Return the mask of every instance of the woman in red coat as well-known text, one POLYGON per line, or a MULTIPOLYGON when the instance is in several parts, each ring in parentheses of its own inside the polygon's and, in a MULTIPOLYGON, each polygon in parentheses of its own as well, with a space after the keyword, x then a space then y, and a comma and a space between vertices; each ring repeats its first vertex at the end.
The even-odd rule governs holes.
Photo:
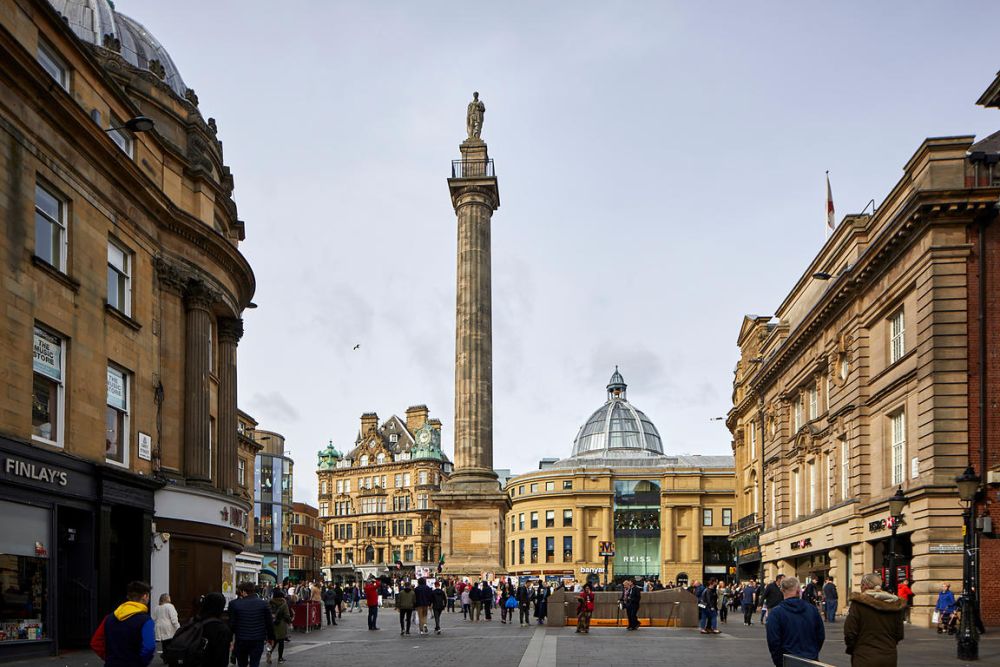
POLYGON ((593 592, 591 584, 589 582, 584 585, 582 590, 578 596, 577 617, 578 620, 576 633, 589 633, 590 620, 594 609, 595 596, 593 592))

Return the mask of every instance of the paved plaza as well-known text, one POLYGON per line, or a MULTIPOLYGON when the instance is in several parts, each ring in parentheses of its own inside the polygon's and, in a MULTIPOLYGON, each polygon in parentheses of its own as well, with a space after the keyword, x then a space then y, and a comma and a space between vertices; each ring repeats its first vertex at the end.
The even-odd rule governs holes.
MULTIPOLYGON (((306 634, 295 633, 285 652, 286 666, 298 667, 409 665, 509 667, 544 666, 630 667, 652 665, 717 666, 730 664, 745 667, 767 667, 770 663, 761 625, 748 628, 738 623, 724 626, 722 635, 703 636, 695 629, 644 628, 632 634, 621 628, 592 628, 589 635, 575 635, 574 628, 522 627, 501 624, 497 615, 492 621, 475 624, 461 621, 461 614, 444 614, 442 635, 421 636, 415 633, 404 637, 399 636, 398 617, 392 608, 380 612, 380 632, 368 632, 365 613, 345 613, 341 625, 306 634)), ((906 626, 907 637, 900 649, 899 666, 957 666, 966 665, 955 659, 955 638, 939 636, 932 631, 906 626)), ((101 667, 102 662, 87 650, 53 658, 14 662, 19 667, 101 667)), ((838 667, 850 666, 849 658, 843 651, 842 624, 827 625, 828 639, 820 660, 838 667)), ((1000 629, 996 629, 981 641, 979 665, 1000 665, 1000 629)))

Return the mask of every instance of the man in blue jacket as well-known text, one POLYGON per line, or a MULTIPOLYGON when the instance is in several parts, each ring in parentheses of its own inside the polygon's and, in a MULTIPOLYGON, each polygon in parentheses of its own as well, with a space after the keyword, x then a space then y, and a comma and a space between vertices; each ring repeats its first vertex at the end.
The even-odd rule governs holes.
POLYGON ((148 612, 151 588, 146 582, 134 581, 128 584, 126 591, 127 601, 120 605, 113 613, 106 616, 91 639, 91 647, 104 661, 105 667, 145 667, 151 663, 155 653, 155 639, 154 624, 148 612))
POLYGON ((238 598, 229 603, 229 619, 234 638, 234 650, 237 660, 238 667, 259 667, 261 657, 263 653, 265 642, 273 643, 275 639, 272 614, 268 603, 257 596, 255 585, 251 582, 243 582, 237 587, 238 598))
POLYGON ((419 634, 423 635, 428 633, 427 620, 429 608, 433 605, 433 590, 428 586, 424 577, 420 577, 415 588, 415 604, 418 615, 419 634))
POLYGON ((773 608, 769 608, 766 626, 767 643, 775 667, 782 667, 784 654, 818 661, 820 651, 825 639, 825 630, 823 620, 815 606, 802 600, 800 583, 796 577, 786 577, 779 583, 784 600, 773 608))

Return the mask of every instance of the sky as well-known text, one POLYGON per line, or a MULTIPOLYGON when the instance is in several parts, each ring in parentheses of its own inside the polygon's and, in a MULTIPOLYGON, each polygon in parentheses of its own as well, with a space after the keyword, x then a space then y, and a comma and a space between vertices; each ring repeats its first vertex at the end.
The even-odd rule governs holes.
POLYGON ((486 106, 482 136, 495 162, 502 204, 493 217, 494 466, 524 472, 535 468, 539 458, 568 456, 578 428, 606 399, 605 386, 617 363, 629 386, 628 399, 658 425, 667 453, 730 454, 730 435, 718 417, 729 411, 738 330, 745 313, 772 314, 817 253, 825 239, 826 170, 830 175, 838 218, 885 198, 925 136, 989 135, 1000 127, 1000 113, 974 106, 1000 66, 989 54, 1000 12, 996 2, 545 2, 364 2, 117 0, 116 9, 142 23, 167 48, 206 117, 216 117, 247 238, 241 248, 253 266, 258 287, 239 350, 239 404, 266 428, 285 434, 295 467, 295 499, 316 503, 315 453, 331 439, 342 452, 354 446, 361 413, 375 411, 383 420, 421 402, 443 421, 443 443, 450 456, 453 437, 456 222, 445 180, 465 134, 465 106, 477 90, 486 106))

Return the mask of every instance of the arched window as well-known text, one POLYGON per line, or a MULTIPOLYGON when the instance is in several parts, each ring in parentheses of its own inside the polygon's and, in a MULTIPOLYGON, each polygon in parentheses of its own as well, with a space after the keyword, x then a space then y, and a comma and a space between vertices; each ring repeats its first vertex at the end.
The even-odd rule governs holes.
POLYGON ((367 454, 365 454, 360 457, 360 466, 367 466, 369 462, 369 458, 367 454))
POLYGON ((385 454, 380 452, 377 456, 377 464, 383 464, 385 461, 385 454))
POLYGON ((687 573, 682 572, 677 574, 676 583, 678 587, 687 587, 689 583, 689 578, 687 573))
POLYGON ((328 494, 328 481, 324 480, 321 485, 321 493, 325 495, 326 494, 328 494))

